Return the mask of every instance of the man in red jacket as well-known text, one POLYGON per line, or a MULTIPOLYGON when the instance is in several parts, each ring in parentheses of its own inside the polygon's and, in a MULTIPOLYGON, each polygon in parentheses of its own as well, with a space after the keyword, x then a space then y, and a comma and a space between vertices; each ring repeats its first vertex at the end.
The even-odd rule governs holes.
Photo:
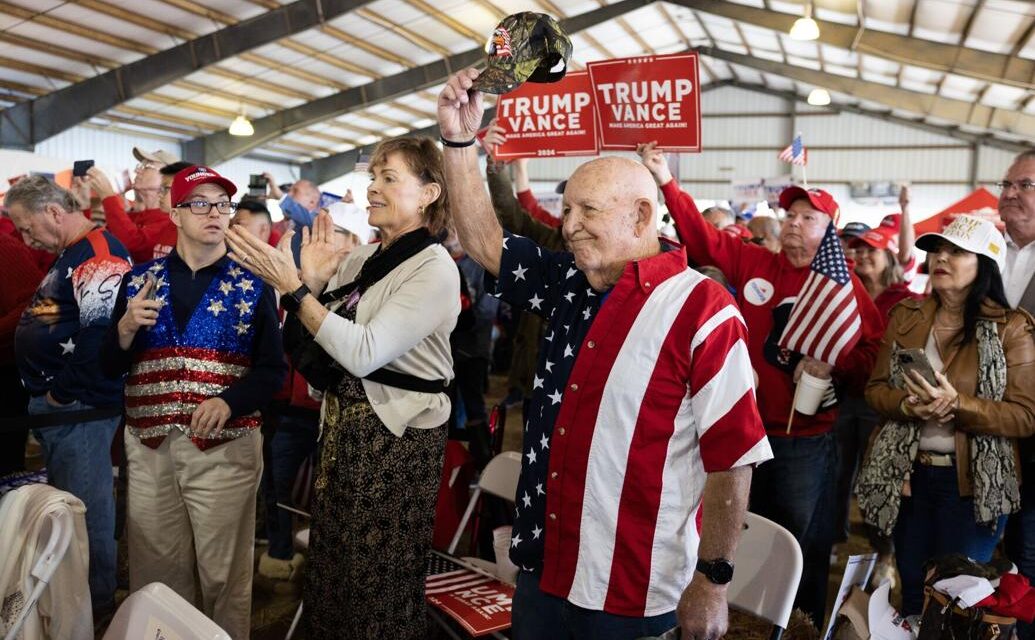
POLYGON ((788 210, 780 231, 781 251, 776 253, 717 230, 704 219, 690 196, 681 190, 671 174, 662 152, 653 143, 640 146, 641 158, 661 188, 670 213, 691 261, 718 266, 737 291, 737 301, 747 326, 749 357, 758 377, 758 405, 775 458, 756 469, 751 483, 750 510, 785 526, 798 540, 804 556, 804 568, 796 602, 819 626, 825 614, 830 553, 835 531, 835 489, 837 474, 837 444, 832 428, 837 412, 838 396, 851 391, 861 393, 873 367, 882 332, 880 315, 857 276, 851 275, 861 319, 862 336, 854 350, 841 355, 836 367, 780 348, 777 344, 827 228, 837 216, 839 206, 827 192, 792 187, 781 193, 780 205, 788 210), (795 413, 792 430, 788 428, 796 381, 803 370, 814 376, 835 380, 814 416, 795 413))
POLYGON ((97 166, 88 169, 87 181, 91 188, 102 200, 108 230, 126 246, 135 264, 140 264, 167 255, 176 244, 177 230, 170 217, 169 212, 161 207, 163 196, 163 177, 158 168, 147 166, 137 171, 133 184, 134 195, 143 209, 127 212, 121 196, 115 193, 109 180, 97 166))

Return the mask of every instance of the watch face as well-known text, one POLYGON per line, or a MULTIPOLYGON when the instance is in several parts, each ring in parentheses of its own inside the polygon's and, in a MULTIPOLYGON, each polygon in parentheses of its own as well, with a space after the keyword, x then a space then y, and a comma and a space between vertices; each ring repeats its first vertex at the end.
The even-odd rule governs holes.
POLYGON ((712 581, 718 584, 724 584, 728 583, 732 580, 734 568, 732 564, 724 560, 718 560, 712 563, 711 572, 711 576, 712 581))

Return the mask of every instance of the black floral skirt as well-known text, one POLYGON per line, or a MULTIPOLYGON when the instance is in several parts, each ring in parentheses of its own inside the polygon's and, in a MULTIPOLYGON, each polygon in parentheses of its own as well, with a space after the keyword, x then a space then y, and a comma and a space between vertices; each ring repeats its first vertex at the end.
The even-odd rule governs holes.
POLYGON ((392 434, 376 415, 368 401, 340 396, 327 402, 320 463, 314 495, 309 554, 304 591, 304 606, 308 639, 426 639, 425 583, 425 557, 430 547, 447 430, 443 427, 428 429, 407 428, 401 438, 392 434))

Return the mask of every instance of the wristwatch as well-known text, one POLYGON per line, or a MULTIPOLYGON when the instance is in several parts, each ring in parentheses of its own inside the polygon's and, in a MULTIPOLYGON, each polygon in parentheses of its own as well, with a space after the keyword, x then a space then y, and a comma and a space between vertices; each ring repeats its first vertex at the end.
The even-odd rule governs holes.
POLYGON ((310 289, 304 284, 293 292, 283 294, 280 298, 280 304, 286 311, 294 313, 298 311, 305 296, 310 293, 310 289))
POLYGON ((696 570, 700 572, 713 583, 719 585, 724 585, 729 583, 733 579, 734 566, 731 562, 723 558, 719 558, 711 561, 706 561, 702 559, 698 559, 696 566, 696 570))

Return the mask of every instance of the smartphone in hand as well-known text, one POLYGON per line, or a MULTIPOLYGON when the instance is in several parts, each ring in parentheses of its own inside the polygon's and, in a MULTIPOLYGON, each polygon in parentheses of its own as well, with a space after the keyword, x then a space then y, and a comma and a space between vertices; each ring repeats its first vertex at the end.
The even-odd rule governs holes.
POLYGON ((79 160, 74 162, 73 166, 72 175, 74 177, 85 177, 89 169, 94 166, 95 162, 94 160, 79 160))
POLYGON ((933 367, 928 359, 924 350, 913 348, 898 351, 895 355, 903 372, 916 371, 929 384, 933 386, 938 386, 938 384, 933 367))

